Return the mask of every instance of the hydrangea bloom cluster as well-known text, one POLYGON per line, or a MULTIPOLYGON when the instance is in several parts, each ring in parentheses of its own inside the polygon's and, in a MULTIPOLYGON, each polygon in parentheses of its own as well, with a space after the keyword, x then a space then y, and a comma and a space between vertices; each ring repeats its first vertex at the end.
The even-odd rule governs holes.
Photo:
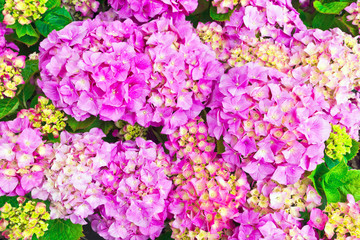
POLYGON ((109 0, 108 2, 113 9, 118 10, 119 17, 123 19, 133 17, 139 22, 147 22, 152 19, 163 14, 168 13, 179 13, 188 15, 193 12, 197 8, 198 2, 197 0, 109 0))
POLYGON ((9 48, 5 48, 0 50, 0 99, 7 98, 5 97, 12 98, 15 96, 18 84, 23 84, 24 82, 23 78, 21 74, 21 70, 25 67, 25 56, 18 56, 18 53, 14 51, 9 48))
POLYGON ((34 21, 41 18, 44 13, 46 12, 47 8, 45 5, 48 0, 22 0, 18 1, 14 0, 6 0, 2 13, 4 16, 3 22, 7 25, 11 25, 18 21, 21 25, 25 25, 29 24, 34 21))
POLYGON ((288 185, 281 185, 276 183, 272 181, 266 182, 257 182, 257 188, 253 188, 247 195, 247 208, 260 213, 261 216, 270 213, 276 212, 282 210, 296 218, 301 218, 301 212, 310 211, 315 207, 321 206, 321 197, 311 185, 311 180, 308 178, 303 178, 294 184, 288 185))
POLYGON ((96 13, 97 12, 100 4, 97 0, 62 0, 62 7, 63 5, 68 12, 72 15, 74 19, 78 20, 82 20, 85 18, 92 18, 95 12, 96 13))
POLYGON ((304 172, 314 170, 317 164, 321 163, 324 155, 325 141, 330 137, 331 126, 327 119, 327 115, 323 111, 327 110, 328 106, 322 94, 316 91, 312 86, 304 84, 274 69, 263 67, 250 63, 242 67, 230 69, 228 73, 222 76, 219 86, 219 90, 215 92, 214 100, 210 105, 212 109, 207 116, 210 135, 219 139, 222 135, 226 147, 227 161, 233 165, 240 167, 256 181, 271 177, 274 180, 283 185, 293 184, 299 180, 304 172))
POLYGON ((42 202, 28 201, 27 200, 25 204, 25 198, 19 196, 17 199, 19 206, 17 207, 12 207, 9 203, 5 203, 5 205, 0 208, 0 230, 5 238, 12 240, 17 240, 21 239, 28 240, 32 239, 33 235, 35 234, 37 238, 43 236, 48 227, 46 220, 50 220, 50 215, 46 209, 46 205, 42 202))
POLYGON ((130 44, 132 36, 136 36, 134 32, 138 27, 130 20, 122 22, 118 21, 106 22, 96 19, 79 22, 73 22, 60 31, 53 31, 40 45, 39 65, 42 79, 37 82, 44 92, 52 101, 54 105, 80 121, 85 119, 91 115, 99 115, 117 121, 127 112, 131 112, 132 108, 139 105, 145 97, 140 95, 150 92, 143 83, 150 68, 146 57, 136 53, 134 47, 130 44))
POLYGON ((139 27, 130 20, 106 22, 98 19, 70 24, 60 31, 50 33, 48 38, 41 43, 40 66, 42 79, 39 85, 56 106, 62 109, 68 114, 73 116, 78 120, 83 120, 89 116, 100 114, 101 119, 114 121, 123 120, 133 125, 136 121, 145 128, 151 124, 157 126, 164 124, 163 133, 170 133, 172 129, 185 123, 199 114, 208 100, 213 87, 224 70, 209 47, 203 44, 195 33, 191 25, 181 15, 176 18, 167 16, 150 22, 139 27), (72 37, 68 38, 69 33, 72 37))
POLYGON ((215 0, 211 2, 212 6, 216 7, 217 8, 217 12, 218 14, 222 14, 226 13, 231 10, 233 10, 241 1, 242 5, 243 6, 248 4, 246 3, 250 1, 248 0, 230 0, 232 1, 226 0, 215 0))
POLYGON ((278 212, 273 213, 269 213, 261 217, 260 214, 251 210, 246 209, 235 219, 241 225, 236 228, 233 235, 228 240, 249 239, 255 240, 264 239, 282 239, 303 240, 301 239, 315 240, 319 239, 317 234, 313 228, 308 225, 302 226, 299 218, 296 218, 282 210, 278 212))
POLYGON ((95 214, 89 218, 92 223, 93 229, 106 239, 137 239, 146 240, 150 238, 154 239, 159 236, 164 226, 164 222, 168 215, 168 195, 172 187, 172 183, 167 176, 170 159, 164 152, 161 145, 157 145, 151 141, 147 141, 141 138, 138 138, 134 141, 119 142, 116 153, 108 164, 108 168, 102 169, 97 177, 97 181, 102 186, 106 202, 97 209, 99 214, 95 214))
POLYGON ((118 137, 123 140, 127 141, 128 140, 134 140, 139 137, 145 138, 146 137, 147 129, 141 126, 137 123, 134 124, 136 125, 132 125, 124 121, 119 121, 115 123, 116 127, 120 129, 119 130, 117 129, 113 132, 113 136, 118 137))
POLYGON ((352 24, 359 27, 360 29, 360 1, 359 1, 351 3, 347 8, 346 6, 345 10, 351 15, 347 16, 347 20, 350 21, 352 21, 352 24))
POLYGON ((171 238, 178 239, 184 239, 192 230, 192 234, 199 234, 193 237, 200 238, 201 234, 206 234, 209 239, 218 239, 228 236, 231 231, 234 227, 234 219, 237 215, 239 207, 244 206, 246 199, 246 195, 250 187, 245 173, 239 170, 232 174, 230 168, 222 158, 217 158, 215 153, 201 152, 203 153, 192 153, 191 157, 178 160, 174 165, 171 173, 176 174, 173 178, 175 189, 171 192, 169 210, 174 216, 174 220, 170 223, 173 233, 171 238), (199 231, 193 231, 198 228, 199 231))
POLYGON ((66 126, 65 122, 67 119, 64 115, 64 113, 58 110, 56 110, 54 105, 46 98, 40 95, 38 99, 38 104, 33 108, 27 109, 23 109, 19 111, 17 117, 19 118, 23 118, 26 116, 30 121, 32 128, 38 128, 44 136, 45 135, 52 134, 55 138, 59 138, 59 132, 63 130, 66 126))
POLYGON ((49 164, 47 158, 51 156, 52 152, 51 145, 45 144, 41 137, 40 130, 31 128, 28 118, 18 118, 14 120, 6 122, 0 122, 0 195, 4 195, 11 196, 18 195, 22 196, 30 192, 34 188, 39 186, 43 183, 44 177, 44 169, 48 168, 49 164))
POLYGON ((337 159, 342 160, 343 156, 347 154, 348 153, 350 153, 352 145, 352 140, 350 136, 346 133, 346 129, 345 128, 340 126, 341 125, 332 125, 332 131, 329 138, 325 143, 326 144, 325 153, 328 156, 333 159, 337 159))
POLYGON ((214 152, 215 146, 215 139, 208 136, 208 128, 203 119, 199 117, 194 118, 196 119, 189 120, 189 122, 176 128, 175 132, 167 136, 169 140, 165 142, 165 146, 169 151, 171 156, 174 156, 176 153, 176 158, 179 159, 190 157, 193 153, 200 154, 201 152, 205 152, 209 153, 214 152))
POLYGON ((111 158, 112 151, 116 145, 102 141, 102 137, 106 136, 99 128, 93 128, 89 132, 81 134, 71 134, 65 131, 61 132, 60 136, 61 142, 53 144, 54 155, 51 161, 51 167, 44 171, 45 176, 45 180, 43 184, 32 191, 32 197, 44 200, 48 199, 51 201, 50 212, 52 219, 58 218, 69 219, 74 223, 79 224, 86 224, 85 219, 94 212, 94 209, 104 202, 102 190, 98 183, 95 179, 101 168, 106 166, 111 158))
POLYGON ((324 229, 326 236, 330 239, 334 237, 337 239, 360 239, 360 233, 359 229, 360 225, 359 220, 360 209, 359 202, 355 202, 354 198, 351 194, 347 194, 347 203, 340 202, 336 203, 331 203, 326 206, 324 211, 317 214, 316 217, 321 219, 320 224, 325 225, 324 229), (325 213, 327 217, 321 216, 325 213))
MULTIPOLYGON (((280 1, 276 0, 264 1, 241 1, 241 7, 235 10, 229 20, 220 25, 215 23, 198 24, 197 31, 200 36, 206 36, 202 40, 213 47, 220 56, 221 60, 226 61, 230 56, 230 50, 239 46, 250 42, 245 40, 253 39, 257 36, 261 36, 263 38, 268 38, 275 39, 279 42, 288 43, 291 41, 293 32, 297 32, 306 30, 306 26, 302 22, 299 16, 299 14, 288 1, 280 1)), ((234 2, 232 1, 223 1, 226 2, 234 2)))

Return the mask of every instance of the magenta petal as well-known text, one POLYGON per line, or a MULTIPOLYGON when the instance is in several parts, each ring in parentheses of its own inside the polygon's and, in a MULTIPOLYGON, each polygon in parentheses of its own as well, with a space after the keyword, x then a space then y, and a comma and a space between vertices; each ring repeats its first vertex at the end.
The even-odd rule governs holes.
POLYGON ((1 174, 0 177, 0 189, 6 193, 10 193, 15 189, 19 182, 19 181, 16 177, 12 177, 6 176, 1 174))

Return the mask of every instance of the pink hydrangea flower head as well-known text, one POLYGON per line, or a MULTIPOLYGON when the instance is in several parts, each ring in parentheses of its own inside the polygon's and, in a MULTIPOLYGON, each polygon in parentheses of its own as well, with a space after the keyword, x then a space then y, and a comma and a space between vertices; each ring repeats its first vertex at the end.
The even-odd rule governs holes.
POLYGON ((101 188, 95 180, 100 170, 108 166, 108 163, 113 156, 116 146, 103 141, 102 139, 105 135, 99 128, 93 128, 89 132, 81 134, 73 134, 63 131, 60 135, 61 142, 53 144, 54 154, 51 160, 51 168, 44 170, 45 179, 44 183, 39 187, 32 190, 32 197, 43 199, 49 199, 51 202, 50 208, 51 219, 57 218, 70 219, 73 223, 80 224, 86 224, 85 218, 92 214, 97 207, 106 201, 101 188))
POLYGON ((49 165, 48 158, 52 156, 51 144, 45 144, 41 137, 41 133, 36 129, 32 129, 29 122, 29 119, 26 117, 22 119, 18 118, 12 121, 4 122, 0 122, 0 176, 1 180, 0 185, 0 195, 4 195, 11 196, 18 195, 22 196, 28 193, 33 189, 42 185, 44 178, 44 171, 49 165))
MULTIPOLYGON (((311 171, 322 161, 325 140, 329 137, 331 129, 327 116, 326 108, 316 108, 310 107, 309 102, 316 103, 316 94, 310 95, 315 91, 310 85, 302 84, 292 88, 288 85, 289 81, 288 76, 272 68, 263 67, 256 64, 249 63, 241 67, 232 68, 222 77, 218 86, 218 98, 210 104, 212 109, 207 116, 207 122, 209 126, 209 135, 218 139, 222 136, 226 146, 239 154, 240 158, 238 165, 255 180, 272 179, 284 185, 296 183, 306 170, 311 171), (314 96, 304 99, 304 92, 309 96, 314 96), (311 133, 303 129, 312 129, 311 133)), ((231 164, 235 163, 229 158, 224 158, 231 160, 231 164)))
POLYGON ((96 178, 97 182, 103 187, 102 192, 105 196, 106 202, 102 205, 98 207, 95 215, 88 217, 92 223, 92 228, 105 238, 128 239, 134 237, 138 237, 142 239, 154 239, 159 236, 164 226, 164 222, 168 215, 168 196, 173 184, 168 177, 170 160, 169 156, 165 154, 160 145, 156 145, 154 142, 145 140, 141 138, 138 138, 134 141, 119 142, 116 147, 115 155, 111 159, 108 164, 108 168, 101 169, 96 178))
POLYGON ((134 0, 110 0, 109 3, 113 9, 118 10, 118 13, 121 18, 127 18, 134 17, 137 21, 142 22, 147 22, 152 19, 163 14, 169 13, 182 14, 188 15, 193 12, 194 12, 198 5, 198 1, 194 0, 183 0, 185 1, 177 0, 134 0))

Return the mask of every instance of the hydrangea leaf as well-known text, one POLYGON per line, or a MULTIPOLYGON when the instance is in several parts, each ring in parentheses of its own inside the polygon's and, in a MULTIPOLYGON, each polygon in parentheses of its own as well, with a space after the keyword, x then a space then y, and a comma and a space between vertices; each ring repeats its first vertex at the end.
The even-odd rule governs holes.
POLYGON ((312 27, 314 28, 318 28, 323 30, 327 30, 331 28, 333 26, 334 18, 335 20, 334 16, 320 13, 317 13, 314 18, 312 22, 312 27))
POLYGON ((40 96, 44 96, 45 98, 45 95, 43 94, 37 94, 32 100, 30 104, 30 108, 34 108, 38 103, 38 97, 40 96))
POLYGON ((346 184, 340 187, 339 190, 344 196, 347 196, 347 194, 352 194, 354 197, 356 202, 360 200, 360 180, 359 182, 360 176, 360 171, 358 170, 349 170, 345 178, 346 184))
POLYGON ((39 72, 39 66, 38 68, 39 62, 38 60, 27 60, 26 63, 25 68, 21 70, 23 71, 21 73, 24 81, 27 82, 28 82, 31 77, 36 73, 39 72))
POLYGON ((2 22, 4 17, 2 13, 3 9, 4 9, 5 1, 6 0, 0 0, 0 22, 2 22))
POLYGON ((337 188, 333 188, 325 187, 324 185, 325 191, 325 192, 328 203, 336 203, 342 201, 342 196, 337 188))
POLYGON ((307 177, 311 180, 312 180, 315 190, 320 194, 318 195, 323 195, 321 183, 324 175, 328 172, 329 172, 329 170, 324 163, 321 164, 317 165, 316 169, 307 177))
POLYGON ((31 24, 23 25, 19 24, 16 28, 15 30, 18 37, 20 38, 27 35, 33 37, 39 37, 39 35, 36 31, 31 24))
POLYGON ((217 13, 217 8, 213 6, 210 6, 210 16, 213 20, 218 21, 225 21, 230 20, 230 16, 231 16, 234 10, 230 10, 226 13, 225 14, 221 14, 217 13))
POLYGON ((172 240, 171 236, 172 234, 172 232, 170 231, 165 231, 155 240, 172 240))
POLYGON ((359 142, 358 142, 353 139, 352 140, 352 146, 350 150, 350 153, 346 154, 344 157, 349 161, 353 159, 357 154, 359 150, 359 142))
POLYGON ((94 123, 97 118, 94 116, 92 116, 83 121, 76 121, 73 117, 69 116, 66 117, 68 118, 67 125, 71 127, 71 128, 74 132, 78 130, 84 129, 88 127, 94 123))
POLYGON ((35 91, 35 86, 29 83, 26 83, 23 88, 23 89, 18 95, 18 96, 22 103, 25 107, 27 106, 26 102, 29 100, 35 91))
POLYGON ((40 240, 55 240, 53 239, 60 240, 78 240, 82 237, 84 236, 83 231, 82 225, 78 224, 74 224, 69 220, 56 219, 54 220, 50 220, 46 222, 50 225, 48 225, 48 229, 43 236, 38 238, 40 240))
POLYGON ((326 165, 329 169, 331 169, 337 165, 339 164, 339 160, 337 159, 333 159, 329 157, 326 155, 325 154, 324 158, 326 165))
POLYGON ((67 25, 72 22, 72 18, 69 12, 64 8, 57 7, 52 10, 47 12, 44 18, 40 20, 35 21, 35 24, 38 30, 43 36, 47 37, 49 33, 53 31, 54 30, 58 31, 65 27, 67 25))
POLYGON ((221 153, 225 152, 225 147, 223 143, 223 139, 222 137, 218 140, 216 140, 217 153, 221 154, 221 153))
POLYGON ((45 4, 45 5, 48 9, 52 9, 58 7, 62 6, 61 5, 61 0, 48 0, 45 4))
MULTIPOLYGON (((327 188, 337 188, 345 184, 344 180, 348 170, 348 167, 345 161, 342 161, 334 167, 330 169, 330 171, 325 174, 322 181, 327 188)), ((326 193, 326 189, 324 187, 325 191, 326 193)))
POLYGON ((115 128, 115 125, 113 121, 101 121, 100 128, 106 135, 114 128, 115 128))
POLYGON ((5 203, 9 203, 12 207, 18 207, 19 205, 17 200, 17 196, 10 197, 8 196, 1 196, 0 199, 0 207, 3 207, 5 203))
POLYGON ((319 12, 325 14, 340 14, 340 13, 343 9, 349 5, 349 3, 347 2, 335 2, 325 3, 323 4, 319 1, 315 1, 313 4, 314 8, 319 12))
POLYGON ((1 119, 6 116, 12 113, 17 110, 17 109, 19 105, 19 99, 15 97, 16 98, 5 98, 0 100, 0 119, 1 119))
POLYGON ((17 41, 21 42, 27 45, 27 46, 31 46, 38 42, 40 36, 39 35, 36 37, 28 35, 22 36, 24 37, 19 37, 15 34, 12 34, 12 38, 17 41))

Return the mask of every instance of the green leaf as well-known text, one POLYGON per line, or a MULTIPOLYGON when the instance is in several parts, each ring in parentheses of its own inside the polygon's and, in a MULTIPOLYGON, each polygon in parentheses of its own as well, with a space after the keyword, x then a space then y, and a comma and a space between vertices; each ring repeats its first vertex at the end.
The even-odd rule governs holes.
POLYGON ((225 147, 223 143, 223 137, 222 137, 218 140, 216 140, 217 153, 221 154, 221 153, 225 152, 225 147))
POLYGON ((12 113, 17 110, 17 109, 19 105, 19 99, 17 98, 10 99, 12 98, 10 98, 0 99, 0 119, 1 119, 6 116, 12 113))
MULTIPOLYGON (((337 188, 343 185, 344 185, 345 176, 346 176, 348 169, 348 167, 344 160, 339 163, 339 164, 334 167, 328 172, 324 175, 323 180, 324 184, 326 187, 337 188)), ((326 193, 326 188, 325 191, 326 193)))
POLYGON ((328 203, 336 203, 342 201, 342 196, 337 188, 332 188, 326 187, 324 186, 326 196, 328 203))
POLYGON ((217 13, 217 8, 213 6, 210 6, 210 16, 213 20, 218 21, 225 21, 230 20, 230 17, 234 11, 234 8, 233 10, 229 10, 228 13, 222 14, 217 13))
POLYGON ((27 46, 31 46, 35 44, 39 39, 40 36, 35 37, 33 36, 26 35, 22 37, 19 37, 15 34, 13 34, 11 35, 14 40, 21 42, 27 45, 27 46))
POLYGON ((52 9, 58 7, 62 6, 61 5, 61 0, 48 0, 45 4, 45 5, 48 9, 52 9))
POLYGON ((40 96, 44 96, 45 98, 45 95, 43 94, 37 94, 32 100, 30 104, 30 108, 34 108, 38 103, 38 97, 40 96))
POLYGON ((356 202, 360 200, 360 180, 359 182, 360 176, 360 171, 358 170, 349 170, 345 178, 345 180, 346 184, 340 187, 339 190, 342 194, 342 195, 347 196, 347 194, 352 194, 354 197, 356 202))
POLYGON ((18 37, 20 38, 26 35, 34 37, 39 37, 38 33, 36 31, 31 24, 23 25, 19 24, 19 26, 17 26, 15 30, 18 37))
POLYGON ((56 219, 54 220, 49 220, 46 222, 50 225, 48 225, 48 229, 43 236, 38 238, 40 240, 55 240, 53 239, 60 240, 78 240, 85 235, 83 233, 82 225, 78 224, 74 224, 69 220, 56 219))
POLYGON ((171 238, 172 232, 170 231, 165 231, 167 232, 163 232, 156 240, 174 240, 171 238))
POLYGON ((337 159, 333 159, 329 157, 326 155, 325 154, 324 158, 326 165, 329 169, 331 169, 337 165, 339 164, 339 160, 337 159))
POLYGON ((101 121, 101 123, 100 127, 103 131, 105 134, 106 136, 115 126, 115 125, 113 121, 101 121))
POLYGON ((44 17, 43 19, 35 21, 35 24, 38 30, 43 36, 47 37, 49 33, 53 31, 54 30, 58 31, 62 29, 67 25, 72 22, 72 18, 69 12, 64 8, 57 7, 52 10, 47 12, 44 17))
POLYGON ((39 60, 27 60, 26 63, 25 68, 21 70, 23 71, 21 73, 23 78, 25 82, 28 82, 31 77, 36 73, 39 72, 39 60))
POLYGON ((312 27, 317 28, 324 30, 327 30, 333 27, 334 19, 335 19, 333 15, 329 15, 325 14, 317 13, 314 18, 312 22, 312 27))
POLYGON ((317 165, 316 169, 307 177, 311 180, 312 180, 315 190, 320 194, 318 195, 322 195, 322 188, 321 184, 323 177, 329 170, 324 163, 317 165))
POLYGON ((352 146, 350 150, 350 153, 346 154, 344 157, 349 161, 353 159, 357 154, 359 150, 359 142, 358 142, 353 139, 352 140, 352 146))
POLYGON ((19 206, 18 204, 17 197, 19 196, 8 197, 10 196, 1 196, 0 199, 0 207, 3 207, 6 202, 10 204, 10 205, 14 207, 18 207, 19 206))
POLYGON ((343 9, 349 5, 349 3, 347 2, 337 2, 325 3, 323 4, 319 1, 315 1, 313 4, 314 8, 319 12, 325 14, 336 14, 334 15, 340 14, 340 13, 343 9))
POLYGON ((26 83, 24 86, 23 90, 22 90, 18 96, 20 99, 22 103, 26 108, 27 106, 27 102, 33 94, 35 91, 35 86, 29 83, 26 83))
POLYGON ((76 121, 73 117, 69 116, 67 116, 68 119, 66 123, 69 125, 74 132, 78 130, 84 129, 88 127, 94 123, 97 118, 94 116, 92 116, 83 121, 76 121))

